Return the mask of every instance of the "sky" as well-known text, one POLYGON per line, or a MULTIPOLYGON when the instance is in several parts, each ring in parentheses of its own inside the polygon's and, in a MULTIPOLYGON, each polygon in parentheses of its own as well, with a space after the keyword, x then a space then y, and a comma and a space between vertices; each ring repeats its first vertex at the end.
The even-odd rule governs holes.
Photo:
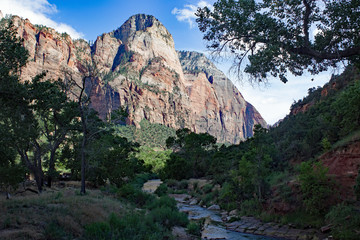
MULTIPOLYGON (((167 28, 174 38, 176 49, 202 52, 207 54, 206 43, 203 39, 203 34, 199 31, 195 21, 196 17, 194 13, 198 7, 207 6, 211 8, 215 0, 109 0, 0 0, 0 9, 4 15, 11 14, 27 18, 34 24, 41 24, 54 28, 59 32, 68 32, 74 39, 81 38, 94 42, 101 33, 109 32, 118 28, 132 15, 140 13, 154 15, 167 28)), ((278 79, 270 79, 266 85, 253 85, 245 80, 241 81, 229 72, 232 60, 228 59, 214 63, 231 79, 248 102, 255 106, 268 124, 273 124, 286 116, 289 112, 290 107, 293 102, 306 96, 308 89, 312 87, 323 86, 330 78, 331 74, 339 74, 339 72, 327 72, 314 76, 307 74, 300 77, 293 77, 288 75, 289 82, 285 84, 278 79)))

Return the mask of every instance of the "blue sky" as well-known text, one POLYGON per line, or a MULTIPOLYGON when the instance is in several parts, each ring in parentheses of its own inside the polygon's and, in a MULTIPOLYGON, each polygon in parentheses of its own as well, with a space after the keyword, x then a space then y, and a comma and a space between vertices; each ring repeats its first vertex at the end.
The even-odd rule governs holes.
MULTIPOLYGON (((206 53, 206 44, 202 38, 202 33, 198 30, 193 13, 197 7, 206 5, 211 6, 216 0, 99 0, 0 0, 0 9, 3 14, 9 14, 18 15, 24 18, 28 18, 33 23, 46 25, 54 28, 60 32, 66 31, 74 38, 84 38, 87 40, 96 40, 96 37, 106 32, 109 32, 119 27, 131 16, 138 13, 143 13, 152 15, 161 21, 173 36, 177 50, 192 50, 206 53)), ((236 77, 231 75, 228 71, 231 65, 231 58, 227 61, 219 62, 215 63, 235 84, 248 102, 254 105, 269 124, 272 124, 285 116, 294 100, 298 100, 307 94, 307 90, 311 87, 321 86, 329 80, 331 73, 324 73, 317 76, 305 75, 297 78, 289 76, 290 81, 284 84, 277 79, 271 79, 267 85, 253 86, 245 81, 241 82, 236 80, 236 77), (310 81, 313 77, 314 81, 310 81)))

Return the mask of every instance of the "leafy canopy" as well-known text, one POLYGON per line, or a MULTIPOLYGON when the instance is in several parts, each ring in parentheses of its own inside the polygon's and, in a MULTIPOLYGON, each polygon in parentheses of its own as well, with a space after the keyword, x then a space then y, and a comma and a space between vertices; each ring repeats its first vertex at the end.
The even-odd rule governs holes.
POLYGON ((198 9, 197 13, 199 29, 205 33, 204 38, 209 43, 207 47, 215 53, 230 53, 235 55, 234 65, 240 77, 241 65, 246 62, 244 71, 249 74, 251 80, 264 81, 270 76, 279 77, 281 81, 287 82, 286 74, 288 71, 297 76, 301 75, 307 70, 312 74, 316 74, 331 67, 335 67, 339 61, 359 62, 360 54, 360 0, 325 0, 264 0, 260 1, 250 0, 218 0, 214 5, 213 11, 206 7, 198 9))

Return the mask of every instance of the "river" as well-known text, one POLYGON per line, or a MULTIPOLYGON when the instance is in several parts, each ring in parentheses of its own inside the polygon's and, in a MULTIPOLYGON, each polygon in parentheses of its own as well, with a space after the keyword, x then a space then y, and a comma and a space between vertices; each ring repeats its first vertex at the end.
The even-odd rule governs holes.
MULTIPOLYGON (((190 220, 198 220, 203 219, 205 220, 204 227, 202 231, 201 239, 216 239, 239 240, 279 240, 284 238, 276 238, 259 235, 244 233, 230 230, 226 229, 224 221, 221 219, 220 212, 216 210, 210 210, 202 207, 198 205, 191 205, 185 200, 189 198, 189 196, 185 194, 170 194, 169 196, 174 198, 177 202, 177 204, 179 211, 187 213, 190 220)), ((162 182, 160 179, 153 179, 155 180, 150 180, 143 185, 143 191, 153 193, 156 189, 162 182)))

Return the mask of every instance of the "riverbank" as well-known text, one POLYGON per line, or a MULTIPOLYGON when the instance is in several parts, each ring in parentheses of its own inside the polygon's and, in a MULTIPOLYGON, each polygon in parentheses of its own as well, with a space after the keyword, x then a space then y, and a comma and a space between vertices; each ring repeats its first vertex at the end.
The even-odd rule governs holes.
POLYGON ((253 217, 241 217, 235 221, 231 221, 236 217, 233 213, 222 210, 218 205, 213 205, 207 208, 197 205, 196 205, 199 201, 187 194, 169 194, 169 196, 174 198, 178 203, 179 210, 188 214, 190 220, 199 220, 203 219, 204 223, 201 239, 237 239, 234 232, 245 234, 247 239, 281 239, 304 240, 332 239, 316 229, 297 229, 290 225, 284 225, 273 222, 264 222, 253 217))

